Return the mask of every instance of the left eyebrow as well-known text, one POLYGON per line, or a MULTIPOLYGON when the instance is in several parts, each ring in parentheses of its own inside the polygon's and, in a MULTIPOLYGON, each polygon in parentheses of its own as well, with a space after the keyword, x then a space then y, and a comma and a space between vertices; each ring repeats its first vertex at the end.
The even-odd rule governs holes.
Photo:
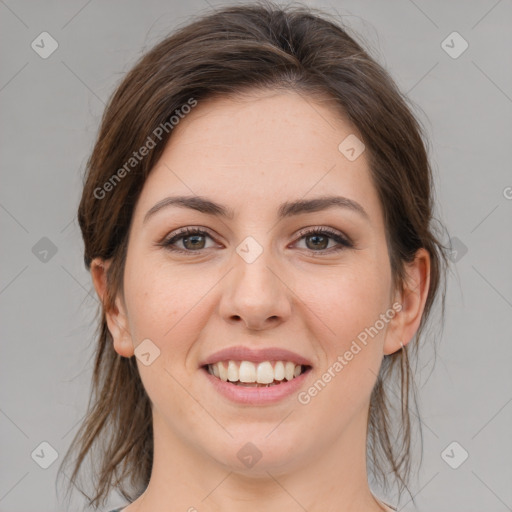
MULTIPOLYGON (((306 213, 316 212, 335 207, 347 209, 357 213, 370 223, 369 216, 365 209, 357 202, 348 198, 340 196, 323 196, 307 200, 299 200, 282 203, 278 210, 278 218, 281 219, 306 213)), ((173 206, 192 209, 210 215, 222 217, 229 219, 234 219, 234 211, 205 197, 195 196, 175 196, 165 198, 154 205, 145 215, 143 222, 144 223, 157 212, 165 208, 173 206)))

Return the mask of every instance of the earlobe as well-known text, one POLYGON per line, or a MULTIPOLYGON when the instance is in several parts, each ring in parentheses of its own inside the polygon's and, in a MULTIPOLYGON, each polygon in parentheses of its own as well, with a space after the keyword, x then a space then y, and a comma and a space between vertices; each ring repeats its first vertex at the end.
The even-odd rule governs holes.
POLYGON ((389 355, 401 349, 409 343, 419 328, 429 290, 430 280, 430 255, 426 249, 422 248, 417 251, 413 262, 406 264, 406 279, 403 285, 403 288, 397 299, 401 306, 400 310, 394 318, 388 331, 384 345, 384 354, 389 355))
POLYGON ((96 257, 91 263, 91 275, 95 289, 102 304, 108 328, 113 340, 113 346, 117 353, 124 357, 130 357, 134 355, 134 348, 132 339, 129 331, 127 314, 123 305, 119 297, 115 297, 115 304, 109 309, 107 302, 107 273, 112 260, 104 260, 96 257))

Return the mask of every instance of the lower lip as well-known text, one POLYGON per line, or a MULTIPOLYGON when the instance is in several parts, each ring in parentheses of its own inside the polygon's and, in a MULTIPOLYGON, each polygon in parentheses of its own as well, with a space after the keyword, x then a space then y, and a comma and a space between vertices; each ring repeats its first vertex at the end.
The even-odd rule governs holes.
POLYGON ((305 381, 311 370, 311 367, 299 376, 294 378, 290 381, 284 381, 271 387, 246 387, 232 384, 228 381, 226 382, 212 375, 203 367, 202 371, 217 391, 225 397, 234 402, 239 404, 256 405, 264 405, 276 403, 284 399, 297 392, 305 381))

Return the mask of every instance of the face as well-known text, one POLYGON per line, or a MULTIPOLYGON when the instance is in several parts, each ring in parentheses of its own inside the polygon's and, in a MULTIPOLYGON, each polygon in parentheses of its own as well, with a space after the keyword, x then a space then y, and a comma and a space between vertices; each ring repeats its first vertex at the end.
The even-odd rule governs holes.
POLYGON ((364 439, 370 395, 384 354, 401 348, 397 328, 399 314, 391 284, 391 273, 381 206, 371 178, 365 150, 355 160, 350 152, 339 151, 340 142, 358 132, 331 107, 292 92, 255 92, 248 96, 202 102, 176 126, 163 154, 147 180, 133 214, 124 277, 124 295, 115 314, 108 317, 115 348, 122 355, 147 354, 137 358, 138 369, 153 406, 155 437, 171 446, 179 446, 203 460, 242 472, 283 471, 309 463, 321 453, 340 448, 346 432, 355 426, 364 439), (217 365, 219 377, 209 374, 205 364, 223 361, 225 370, 232 359, 229 381, 225 382, 217 365), (281 382, 270 387, 242 386, 230 383, 230 379, 252 380, 255 373, 259 380, 281 382), (194 202, 153 207, 165 199, 180 196, 196 198, 194 202), (281 366, 301 370, 300 376, 284 380, 281 366), (199 211, 197 197, 220 205, 199 211), (243 454, 262 456, 251 470, 243 454), (338 203, 308 202, 336 195, 338 203))

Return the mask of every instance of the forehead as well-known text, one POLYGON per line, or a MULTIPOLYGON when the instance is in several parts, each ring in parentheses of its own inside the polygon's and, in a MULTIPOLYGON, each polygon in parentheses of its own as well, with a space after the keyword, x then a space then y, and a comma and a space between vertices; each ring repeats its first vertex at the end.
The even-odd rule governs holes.
POLYGON ((170 194, 198 195, 212 197, 236 211, 252 206, 261 211, 285 200, 306 199, 320 195, 335 194, 343 195, 363 204, 371 217, 380 217, 380 208, 369 170, 365 150, 354 160, 349 160, 339 147, 349 137, 361 139, 357 131, 341 114, 331 101, 289 91, 256 91, 242 96, 216 98, 202 101, 174 127, 163 153, 148 177, 139 200, 138 216, 143 215, 154 203, 170 194))

